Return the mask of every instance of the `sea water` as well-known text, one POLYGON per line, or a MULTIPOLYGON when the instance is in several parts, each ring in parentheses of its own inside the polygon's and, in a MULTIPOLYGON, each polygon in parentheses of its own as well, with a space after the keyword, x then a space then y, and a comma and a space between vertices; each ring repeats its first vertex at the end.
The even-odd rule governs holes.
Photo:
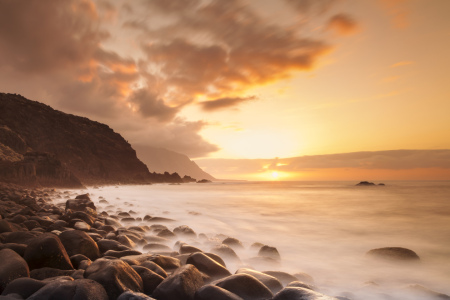
MULTIPOLYGON (((394 295, 395 299, 428 299, 422 295, 405 294, 404 285, 419 284, 435 291, 450 295, 450 182, 394 182, 385 182, 387 186, 355 186, 355 182, 218 182, 203 184, 194 183, 177 185, 159 184, 135 186, 108 186, 89 190, 100 210, 104 208, 97 200, 102 196, 120 211, 137 211, 136 217, 148 215, 174 219, 175 223, 166 223, 170 230, 179 225, 188 225, 198 233, 203 233, 212 238, 220 234, 236 238, 242 241, 246 249, 238 253, 245 263, 245 258, 258 255, 250 249, 251 244, 258 242, 277 248, 282 258, 280 266, 251 265, 256 269, 262 271, 275 269, 292 273, 303 272, 313 275, 317 289, 330 295, 349 295, 359 299, 391 299, 387 295, 394 295), (368 250, 381 247, 404 247, 414 251, 422 258, 419 264, 394 265, 373 263, 364 256, 368 250)), ((240 266, 228 265, 231 272, 240 266)))

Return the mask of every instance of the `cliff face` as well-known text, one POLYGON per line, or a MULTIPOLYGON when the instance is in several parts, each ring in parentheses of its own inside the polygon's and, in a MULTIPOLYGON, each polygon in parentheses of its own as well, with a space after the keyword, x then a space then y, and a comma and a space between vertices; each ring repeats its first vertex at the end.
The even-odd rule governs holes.
MULTIPOLYGON (((79 179, 83 184, 90 185, 94 184, 141 183, 147 183, 151 181, 167 181, 162 178, 153 179, 145 164, 138 159, 134 150, 121 136, 106 125, 81 117, 68 114, 55 110, 48 106, 38 102, 29 100, 19 95, 0 93, 0 126, 7 127, 12 135, 5 129, 0 136, 0 156, 3 152, 4 161, 16 162, 20 161, 20 156, 30 151, 49 154, 45 160, 42 155, 36 158, 42 162, 47 159, 47 163, 52 162, 60 162, 62 167, 72 174, 70 176, 60 169, 62 177, 72 176, 79 179), (11 155, 10 150, 14 151, 16 155, 11 155)), ((50 169, 45 171, 37 163, 36 168, 36 174, 53 173, 50 169)), ((171 177, 167 182, 180 182, 181 178, 176 180, 171 177)), ((33 173, 24 166, 28 164, 23 160, 23 168, 33 173)))
POLYGON ((186 175, 195 178, 199 180, 204 179, 211 180, 215 180, 215 178, 201 169, 196 163, 190 160, 188 156, 165 149, 145 146, 135 146, 139 158, 146 164, 150 171, 155 172, 177 172, 181 177, 186 175))

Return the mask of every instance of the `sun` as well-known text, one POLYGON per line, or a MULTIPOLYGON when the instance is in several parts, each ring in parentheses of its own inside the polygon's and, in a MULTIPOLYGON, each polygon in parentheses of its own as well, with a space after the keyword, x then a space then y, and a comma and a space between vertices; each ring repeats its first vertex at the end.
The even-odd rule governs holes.
POLYGON ((273 179, 277 179, 279 175, 278 172, 274 171, 275 172, 271 172, 273 173, 271 174, 273 179))

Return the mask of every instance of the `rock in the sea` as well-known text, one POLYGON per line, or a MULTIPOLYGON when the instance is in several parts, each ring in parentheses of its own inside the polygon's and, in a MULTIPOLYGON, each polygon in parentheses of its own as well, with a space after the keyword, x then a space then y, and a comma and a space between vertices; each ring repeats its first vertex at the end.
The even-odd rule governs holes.
POLYGON ((239 296, 240 297, 246 300, 252 300, 271 299, 273 295, 269 288, 267 287, 261 282, 254 277, 250 275, 246 274, 235 274, 211 283, 239 296))
POLYGON ((2 294, 3 295, 16 294, 20 295, 23 299, 26 299, 43 287, 47 284, 46 283, 42 281, 26 277, 22 277, 24 278, 19 278, 14 280, 7 285, 2 294))
POLYGON ((84 255, 90 259, 94 260, 100 257, 100 252, 97 243, 86 233, 82 231, 74 230, 69 230, 62 233, 58 236, 64 246, 69 256, 72 256, 76 254, 80 254, 84 255))
POLYGON ((46 233, 39 236, 34 239, 28 246, 25 252, 24 258, 27 262, 30 269, 31 270, 39 268, 48 267, 60 269, 65 270, 73 270, 73 267, 70 261, 70 259, 63 245, 58 237, 50 233, 46 233))
POLYGON ((109 250, 103 254, 105 255, 103 256, 110 256, 114 257, 119 258, 132 255, 139 255, 143 254, 139 251, 135 250, 123 250, 121 251, 109 250))
POLYGON ((196 247, 186 244, 182 244, 180 247, 180 251, 179 249, 180 254, 187 254, 199 252, 203 252, 202 250, 196 247))
POLYGON ((101 253, 104 253, 110 250, 118 251, 131 250, 130 248, 124 245, 123 245, 117 241, 113 240, 102 239, 102 240, 97 241, 97 244, 101 253))
POLYGON ((227 245, 232 248, 236 250, 239 250, 244 249, 243 244, 238 239, 230 237, 229 237, 222 241, 223 244, 227 245))
POLYGON ((194 300, 212 300, 210 299, 219 300, 243 300, 242 298, 224 289, 217 286, 211 285, 206 285, 201 288, 195 293, 194 300))
POLYGON ((21 256, 23 256, 25 252, 27 245, 23 244, 11 243, 8 243, 4 244, 0 244, 0 250, 6 249, 10 249, 14 251, 21 256))
POLYGON ((151 261, 152 261, 158 265, 166 271, 176 269, 180 267, 181 265, 179 260, 175 258, 169 256, 161 255, 156 255, 151 257, 151 261))
POLYGON ((18 254, 14 251, 10 249, 4 249, 0 251, 0 294, 10 282, 18 278, 25 277, 29 277, 29 269, 27 264, 25 260, 18 254))
POLYGON ((147 268, 152 271, 164 278, 165 278, 168 276, 165 270, 155 263, 151 261, 144 261, 146 262, 142 262, 140 266, 147 268))
POLYGON ((129 291, 127 291, 123 293, 116 299, 119 300, 155 300, 155 299, 148 296, 146 294, 129 291))
POLYGON ((239 263, 241 262, 240 259, 234 250, 228 246, 224 244, 220 245, 213 248, 211 250, 212 253, 216 254, 222 258, 226 260, 228 260, 234 263, 239 263))
POLYGON ((161 251, 159 252, 166 251, 171 251, 172 249, 166 245, 158 243, 147 243, 143 248, 144 251, 152 252, 156 252, 161 251))
POLYGON ((74 254, 76 255, 70 256, 71 263, 75 269, 79 269, 81 261, 92 261, 89 258, 84 255, 80 254, 74 254))
POLYGON ((286 285, 292 282, 297 281, 298 281, 298 278, 288 273, 280 271, 265 271, 261 273, 263 273, 272 276, 276 278, 284 285, 286 285))
POLYGON ((171 275, 164 280, 155 290, 152 296, 159 300, 193 300, 196 292, 198 290, 203 286, 204 282, 201 273, 192 265, 186 265, 179 268, 171 275))
POLYGON ((215 279, 226 277, 232 274, 223 266, 205 254, 200 252, 198 252, 191 255, 187 258, 186 264, 190 264, 195 266, 198 270, 208 275, 210 278, 215 279))
POLYGON ((95 300, 108 300, 107 294, 104 288, 98 283, 92 280, 86 279, 79 279, 81 280, 69 281, 58 281, 50 282, 33 294, 27 300, 57 299, 72 300, 80 300, 84 299, 95 300))
POLYGON ((62 270, 54 268, 45 267, 43 268, 35 269, 30 272, 30 277, 37 280, 44 280, 48 278, 64 276, 72 276, 72 275, 74 271, 72 270, 62 270))
POLYGON ((141 278, 143 282, 143 290, 146 295, 151 295, 159 284, 164 280, 164 277, 163 277, 159 275, 147 268, 140 266, 132 266, 133 269, 138 273, 141 278))
POLYGON ((299 281, 309 284, 313 285, 315 281, 314 282, 314 278, 310 275, 306 273, 302 272, 298 272, 293 274, 299 281))
POLYGON ((279 260, 281 259, 280 255, 277 249, 274 247, 268 246, 266 245, 262 247, 261 248, 258 253, 259 256, 273 258, 271 259, 279 260))
POLYGON ((373 249, 365 253, 367 257, 379 259, 387 261, 395 261, 402 262, 415 261, 419 261, 420 257, 412 250, 400 247, 386 247, 384 248, 373 249))
POLYGON ((296 287, 286 287, 274 296, 272 300, 337 300, 336 298, 328 296, 322 294, 308 289, 296 287))
POLYGON ((95 205, 91 200, 88 194, 83 194, 85 195, 77 195, 75 199, 67 200, 66 203, 66 208, 65 206, 66 211, 69 209, 73 211, 86 211, 86 208, 90 208, 94 210, 96 210, 96 206, 95 205))
POLYGON ((182 225, 173 229, 173 233, 180 236, 193 237, 194 237, 195 239, 196 235, 195 231, 188 226, 186 225, 182 225))
POLYGON ((283 286, 279 280, 272 276, 265 274, 261 272, 246 268, 241 268, 236 271, 236 274, 247 274, 252 276, 259 280, 261 282, 271 290, 274 294, 280 291, 283 287, 283 286))
POLYGON ((119 295, 128 290, 136 292, 143 292, 143 283, 141 278, 137 272, 126 263, 119 259, 110 260, 101 258, 93 262, 86 270, 84 274, 85 278, 94 280, 101 284, 107 292, 109 299, 116 299, 119 295))
POLYGON ((300 281, 292 281, 286 286, 289 287, 297 287, 304 288, 312 290, 314 290, 316 289, 314 285, 305 283, 300 281))

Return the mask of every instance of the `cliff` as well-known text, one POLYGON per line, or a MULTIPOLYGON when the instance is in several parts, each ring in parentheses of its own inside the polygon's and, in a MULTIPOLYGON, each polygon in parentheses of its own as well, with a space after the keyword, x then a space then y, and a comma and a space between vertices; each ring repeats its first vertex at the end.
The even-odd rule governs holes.
POLYGON ((181 178, 177 174, 169 176, 162 174, 151 174, 144 163, 137 158, 135 150, 121 136, 106 125, 85 118, 64 113, 53 109, 49 106, 38 102, 29 100, 19 95, 0 93, 0 138, 0 159, 3 165, 3 169, 13 170, 18 177, 26 176, 17 181, 28 181, 26 174, 36 177, 38 181, 48 186, 54 181, 69 182, 77 179, 85 185, 104 184, 124 184, 158 182, 181 182, 181 178), (30 164, 34 166, 34 170, 29 168, 30 164), (45 169, 46 164, 49 168, 45 169))
POLYGON ((201 169, 196 163, 190 160, 188 156, 175 152, 166 149, 135 145, 138 157, 146 164, 150 171, 155 172, 175 172, 182 176, 189 176, 199 180, 204 179, 211 180, 215 180, 215 178, 201 169))

